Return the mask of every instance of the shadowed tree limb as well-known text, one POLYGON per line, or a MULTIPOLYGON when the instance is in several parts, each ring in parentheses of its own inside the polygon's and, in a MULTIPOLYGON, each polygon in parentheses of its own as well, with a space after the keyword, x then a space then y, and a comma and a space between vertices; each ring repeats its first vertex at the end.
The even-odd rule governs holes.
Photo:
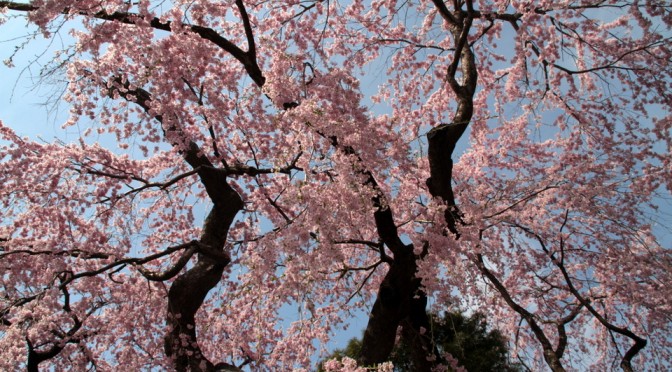
MULTIPOLYGON (((169 330, 164 339, 164 350, 172 360, 177 371, 189 371, 214 370, 215 366, 202 352, 198 344, 196 334, 195 315, 210 290, 220 282, 224 269, 231 261, 224 249, 229 229, 236 215, 244 206, 242 198, 228 183, 226 170, 215 168, 196 143, 190 140, 176 122, 167 122, 163 116, 159 114, 153 116, 162 126, 167 140, 178 149, 184 159, 197 173, 208 195, 213 203, 213 207, 206 218, 201 236, 199 240, 200 245, 209 248, 209 254, 199 252, 196 264, 191 268, 177 277, 169 289, 167 321, 169 330), (184 143, 172 142, 178 138, 184 143)), ((128 101, 135 102, 149 114, 151 110, 151 94, 142 88, 131 89, 128 82, 124 83, 119 79, 114 79, 110 90, 111 94, 115 92, 128 101)))
MULTIPOLYGON (((263 86, 265 79, 256 60, 256 49, 248 15, 241 0, 237 0, 236 3, 242 18, 248 44, 248 51, 243 50, 228 39, 222 36, 211 28, 198 25, 185 25, 184 28, 196 34, 200 37, 211 42, 231 55, 243 65, 247 73, 258 86, 263 86)), ((149 26, 155 29, 170 32, 176 31, 170 21, 161 21, 157 16, 150 19, 144 15, 128 12, 120 12, 120 11, 109 13, 104 11, 90 12, 79 9, 73 9, 66 7, 60 12, 65 15, 76 14, 85 17, 118 22, 130 25, 137 25, 139 21, 148 22, 149 26)), ((29 12, 38 10, 39 7, 29 4, 7 1, 0 1, 0 8, 5 7, 10 10, 29 12)))
POLYGON ((513 298, 501 282, 486 266, 482 255, 478 253, 476 263, 478 268, 492 284, 509 306, 512 309, 516 312, 527 322, 535 336, 542 346, 544 359, 551 369, 555 372, 564 372, 565 370, 556 351, 552 346, 552 344, 535 318, 534 315, 518 304, 513 298))
POLYGON ((647 344, 647 340, 637 335, 629 329, 617 326, 607 320, 603 315, 599 313, 591 303, 591 299, 584 297, 576 287, 564 264, 565 248, 565 240, 562 235, 562 233, 568 221, 569 211, 566 211, 563 222, 559 230, 560 237, 559 244, 560 258, 556 257, 556 252, 552 252, 547 246, 544 240, 541 236, 530 229, 519 224, 513 224, 511 225, 522 230, 537 241, 540 245, 542 250, 548 255, 552 262, 560 271, 570 293, 578 300, 580 305, 567 317, 562 320, 558 325, 558 331, 560 339, 556 353, 560 359, 566 346, 566 336, 564 325, 568 323, 575 318, 582 307, 584 307, 608 330, 629 338, 634 342, 622 357, 620 365, 623 370, 627 372, 633 371, 632 360, 647 344))

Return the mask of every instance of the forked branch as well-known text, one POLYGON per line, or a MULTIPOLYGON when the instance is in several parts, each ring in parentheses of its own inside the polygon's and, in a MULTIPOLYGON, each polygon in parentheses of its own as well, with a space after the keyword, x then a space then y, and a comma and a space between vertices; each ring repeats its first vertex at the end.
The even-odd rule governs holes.
MULTIPOLYGON (((242 64, 249 75, 258 86, 263 86, 265 79, 256 59, 256 50, 248 15, 241 0, 237 0, 236 3, 240 12, 248 43, 248 51, 243 50, 228 39, 222 36, 212 28, 197 25, 185 26, 186 30, 193 32, 203 39, 208 41, 227 52, 242 64)), ((118 22, 125 24, 132 25, 147 24, 154 29, 169 32, 173 32, 177 31, 170 21, 163 21, 157 17, 150 18, 144 15, 130 12, 122 12, 120 11, 109 13, 103 10, 96 12, 90 12, 85 10, 66 7, 60 12, 65 15, 76 14, 85 17, 118 22)), ((0 8, 6 8, 10 10, 26 12, 36 11, 41 8, 33 5, 9 1, 0 1, 0 8)))

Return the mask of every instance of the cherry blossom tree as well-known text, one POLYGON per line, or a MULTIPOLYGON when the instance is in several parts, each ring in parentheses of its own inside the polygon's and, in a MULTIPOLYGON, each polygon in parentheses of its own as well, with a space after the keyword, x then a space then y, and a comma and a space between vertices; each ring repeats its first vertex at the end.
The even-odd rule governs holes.
POLYGON ((370 314, 357 364, 369 366, 385 363, 398 337, 413 347, 413 364, 421 372, 460 362, 436 351, 427 314, 428 302, 479 310, 504 331, 519 362, 531 370, 671 369, 672 260, 659 207, 672 190, 672 6, 664 0, 454 1, 336 0, 216 1, 37 0, 27 3, 1 0, 0 21, 21 14, 48 39, 68 30, 73 38, 43 71, 66 79, 70 118, 62 127, 83 127, 80 140, 48 142, 19 136, 14 129, 27 123, 0 123, 0 293, 0 368, 116 370, 199 370, 308 368, 353 312, 364 309, 370 314), (295 319, 287 319, 286 307, 299 308, 295 319))

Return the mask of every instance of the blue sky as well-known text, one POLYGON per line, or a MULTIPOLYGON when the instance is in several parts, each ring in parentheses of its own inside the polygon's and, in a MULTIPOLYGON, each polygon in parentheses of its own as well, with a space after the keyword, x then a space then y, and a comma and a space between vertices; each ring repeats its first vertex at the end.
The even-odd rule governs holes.
POLYGON ((0 67, 0 75, 2 79, 0 91, 0 120, 20 134, 34 138, 38 136, 46 140, 56 137, 66 140, 67 136, 60 127, 67 117, 67 107, 63 105, 57 106, 47 103, 53 100, 56 86, 50 86, 46 84, 39 84, 39 71, 43 64, 52 59, 56 47, 49 40, 45 40, 41 35, 37 36, 22 49, 15 52, 15 46, 29 40, 35 32, 34 28, 27 28, 25 19, 19 18, 12 18, 2 25, 2 33, 0 37, 0 60, 5 61, 11 57, 14 67, 9 69, 4 62, 0 67))
MULTIPOLYGON (((60 49, 61 43, 68 44, 67 32, 62 32, 60 36, 51 41, 46 40, 39 36, 32 40, 25 49, 19 51, 13 58, 14 69, 0 64, 0 76, 2 80, 0 87, 0 120, 22 135, 28 136, 34 139, 41 138, 48 142, 56 138, 69 142, 78 139, 79 135, 76 126, 65 130, 61 129, 61 124, 67 120, 68 108, 65 104, 54 104, 53 100, 63 88, 63 84, 40 83, 39 78, 40 69, 53 57, 53 52, 60 49)), ((19 18, 12 18, 2 25, 2 33, 0 37, 0 61, 11 57, 15 45, 19 44, 33 32, 26 28, 26 20, 19 18)), ((363 311, 358 317, 354 318, 348 331, 340 334, 334 341, 333 347, 344 347, 350 337, 360 337, 362 329, 366 326, 366 315, 363 311)), ((663 209, 662 223, 657 230, 662 244, 668 248, 672 246, 672 237, 668 227, 672 225, 672 215, 663 209)), ((361 85, 366 90, 375 89, 377 85, 374 78, 361 85)), ((672 212, 671 200, 660 198, 660 206, 672 212)), ((285 316, 290 320, 296 316, 292 307, 287 305, 285 316)), ((461 142, 464 147, 466 141, 466 136, 461 142)), ((86 121, 79 125, 86 126, 86 121)))
MULTIPOLYGON (((5 64, 0 64, 0 76, 3 80, 0 84, 0 120, 19 134, 37 140, 51 142, 56 139, 69 142, 79 139, 78 126, 64 129, 60 127, 68 118, 69 105, 56 99, 65 87, 63 82, 58 82, 58 73, 52 77, 55 82, 39 81, 40 69, 53 58, 55 52, 72 41, 64 31, 55 40, 46 40, 40 35, 34 36, 35 27, 28 27, 24 18, 11 18, 1 26, 2 32, 0 38, 0 61, 4 61, 11 57, 14 67, 9 67, 5 64), (14 53, 15 46, 30 40, 26 47, 14 53)), ((360 336, 367 323, 367 312, 363 310, 348 321, 348 331, 341 330, 327 347, 331 350, 345 347, 349 339, 360 336)), ((297 310, 299 303, 282 307, 282 316, 286 319, 284 324, 288 326, 293 320, 300 318, 297 310)), ((82 128, 91 123, 81 122, 77 125, 82 128)), ((115 145, 110 141, 108 148, 113 149, 115 145)), ((369 87, 375 89, 373 82, 369 87)))

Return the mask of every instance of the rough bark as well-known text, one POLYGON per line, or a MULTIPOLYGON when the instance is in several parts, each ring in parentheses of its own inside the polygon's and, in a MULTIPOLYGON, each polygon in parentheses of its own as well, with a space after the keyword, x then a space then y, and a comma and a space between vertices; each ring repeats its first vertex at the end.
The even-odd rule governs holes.
POLYGON ((431 339, 429 320, 426 310, 427 296, 422 288, 421 281, 416 275, 417 269, 417 260, 421 258, 414 254, 412 245, 406 245, 406 251, 396 254, 383 281, 380 286, 364 335, 358 363, 363 366, 373 366, 388 360, 395 343, 397 331, 401 325, 402 332, 401 336, 405 338, 408 345, 413 345, 413 358, 416 371, 429 371, 439 363, 441 359, 431 339))
MULTIPOLYGON (((167 316, 168 331, 164 339, 164 348, 167 356, 171 358, 177 371, 208 371, 216 369, 214 364, 204 356, 198 345, 195 316, 210 290, 219 283, 224 269, 230 262, 230 257, 225 251, 225 247, 228 231, 236 215, 243 207, 243 201, 239 194, 228 184, 226 169, 217 169, 203 153, 197 144, 188 140, 188 136, 181 130, 180 124, 168 120, 161 114, 153 117, 162 125, 166 139, 179 150, 183 158, 199 176, 201 182, 214 205, 205 221, 202 234, 199 241, 199 252, 196 264, 184 273, 177 276, 169 290, 167 316)), ((129 82, 124 83, 119 79, 115 79, 112 90, 116 90, 122 97, 137 104, 147 112, 151 112, 151 94, 143 89, 129 89, 129 82)))
POLYGON ((369 320, 363 338, 359 361, 360 365, 371 366, 384 362, 388 359, 394 346, 398 327, 402 320, 408 317, 410 310, 412 297, 417 288, 414 284, 416 265, 412 253, 404 255, 395 255, 395 259, 380 286, 377 297, 369 316, 369 320))
POLYGON ((411 300, 408 317, 402 322, 402 330, 401 335, 407 345, 411 345, 411 353, 413 364, 418 371, 430 371, 438 364, 443 362, 431 334, 431 329, 430 320, 426 310, 427 304, 427 297, 422 288, 420 279, 414 278, 414 285, 418 288, 411 300))
MULTIPOLYGON (((179 371, 189 371, 214 370, 213 364, 202 354, 196 338, 195 315, 210 290, 218 284, 224 269, 230 261, 224 254, 219 258, 201 253, 198 257, 198 262, 190 269, 176 278, 169 291, 168 298, 168 308, 167 323, 170 330, 165 337, 165 353, 173 359, 175 369, 179 371)), ((222 196, 228 199, 228 204, 215 204, 206 220, 204 229, 200 242, 205 245, 223 253, 229 226, 237 213, 243 207, 242 199, 228 185, 224 183, 222 196)))
MULTIPOLYGON (((420 279, 416 278, 417 262, 422 256, 413 255, 413 246, 404 246, 404 249, 395 249, 394 244, 390 244, 390 225, 395 226, 390 208, 385 209, 386 214, 385 224, 380 217, 380 207, 376 214, 376 224, 381 238, 394 254, 394 259, 379 289, 364 336, 359 362, 366 367, 387 361, 393 348, 398 327, 402 325, 402 335, 410 345, 414 345, 412 352, 415 370, 420 371, 429 371, 442 361, 428 334, 429 328, 428 317, 426 313, 426 295, 422 288, 420 279)), ((446 205, 445 221, 450 232, 459 237, 457 226, 461 220, 452 189, 452 154, 459 139, 465 131, 473 115, 473 101, 477 80, 476 64, 467 39, 473 16, 461 11, 449 12, 442 1, 433 2, 449 25, 455 39, 456 47, 454 62, 448 67, 447 81, 457 97, 458 105, 452 123, 439 125, 428 132, 428 158, 430 166, 430 177, 426 182, 431 195, 446 205), (462 77, 462 82, 458 83, 455 76, 459 67, 462 77)), ((396 238, 396 227, 393 232, 396 238)), ((468 8, 473 12, 469 3, 468 8)))

